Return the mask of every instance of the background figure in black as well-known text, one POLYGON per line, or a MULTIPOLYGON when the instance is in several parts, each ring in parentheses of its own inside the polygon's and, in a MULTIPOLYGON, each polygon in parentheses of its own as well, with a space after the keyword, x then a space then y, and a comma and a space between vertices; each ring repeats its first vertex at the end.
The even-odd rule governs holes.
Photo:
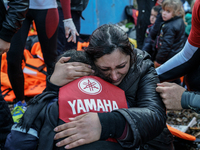
MULTIPOLYGON (((57 51, 58 55, 59 55, 63 54, 66 50, 75 49, 77 49, 78 37, 77 35, 76 37, 76 42, 68 42, 68 38, 65 37, 65 32, 63 23, 64 17, 62 9, 62 6, 60 4, 60 0, 57 0, 58 5, 59 17, 58 33, 57 44, 57 51)), ((71 1, 71 16, 74 24, 78 33, 80 33, 81 24, 80 23, 80 18, 84 19, 82 15, 82 11, 87 7, 89 0, 75 0, 71 1)))
MULTIPOLYGON (((25 15, 28 9, 28 0, 17 0, 19 1, 13 0, 7 4, 9 7, 7 11, 2 0, 0 0, 0 67, 1 65, 1 56, 3 53, 8 51, 10 47, 10 44, 12 36, 14 35, 21 26, 23 21, 25 17, 25 15)), ((11 127, 13 123, 12 117, 10 113, 10 111, 7 104, 2 96, 1 89, 0 91, 0 149, 4 150, 3 149, 4 147, 4 143, 8 133, 10 132, 11 127)), ((0 90, 1 88, 1 83, 0 85, 0 90)))
POLYGON ((151 24, 149 19, 150 17, 152 7, 156 4, 156 0, 137 0, 138 9, 139 13, 137 21, 136 32, 137 44, 137 48, 142 49, 143 44, 145 36, 145 33, 148 26, 149 25, 151 24))

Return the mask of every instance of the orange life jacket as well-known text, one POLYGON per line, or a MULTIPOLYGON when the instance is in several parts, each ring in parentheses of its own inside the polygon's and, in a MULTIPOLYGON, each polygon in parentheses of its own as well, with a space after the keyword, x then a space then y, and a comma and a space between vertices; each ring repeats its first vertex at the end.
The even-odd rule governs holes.
MULTIPOLYGON (((34 96, 41 93, 46 87, 46 67, 44 62, 43 57, 41 50, 41 48, 39 42, 35 43, 31 50, 32 53, 25 49, 24 52, 24 58, 25 58, 22 62, 22 67, 24 74, 24 90, 25 96, 34 96), (33 55, 34 55, 40 58, 34 58, 33 55)), ((3 95, 5 100, 11 102, 16 98, 9 80, 7 72, 7 63, 6 54, 5 52, 2 56, 1 71, 1 90, 3 91, 2 95, 3 95)))
POLYGON ((174 128, 167 124, 167 127, 171 133, 175 136, 180 138, 183 139, 191 141, 195 141, 196 139, 196 137, 192 135, 185 133, 179 130, 174 128))
POLYGON ((81 51, 85 48, 83 47, 88 47, 89 43, 90 42, 85 42, 81 43, 83 42, 78 42, 77 46, 77 50, 80 51, 81 51))

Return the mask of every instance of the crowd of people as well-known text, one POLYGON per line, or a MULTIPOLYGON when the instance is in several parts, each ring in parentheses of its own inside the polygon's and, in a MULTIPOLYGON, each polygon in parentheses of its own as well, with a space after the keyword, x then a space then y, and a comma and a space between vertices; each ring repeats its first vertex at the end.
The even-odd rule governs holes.
POLYGON ((0 0, 0 54, 7 52, 8 68, 8 75, 16 97, 14 109, 18 110, 11 115, 7 104, 0 94, 0 149, 5 150, 65 149, 84 150, 88 149, 111 150, 121 149, 160 150, 174 150, 173 136, 166 125, 167 116, 166 110, 171 110, 191 109, 200 114, 199 96, 200 84, 198 83, 199 61, 198 63, 200 32, 200 0, 192 1, 191 13, 192 25, 188 25, 183 5, 186 1, 176 0, 137 0, 139 13, 136 29, 138 48, 134 48, 130 41, 127 33, 118 26, 113 24, 106 24, 99 27, 90 35, 88 47, 83 51, 76 51, 77 42, 80 30, 80 18, 83 18, 82 12, 87 6, 88 0, 73 1, 68 0, 52 1, 47 0, 41 1, 13 0, 8 3, 8 9, 5 8, 3 0, 0 0), (35 21, 39 40, 47 69, 46 88, 42 93, 34 97, 26 103, 24 95, 24 79, 21 64, 25 44, 29 28, 33 20, 35 21), (19 111, 19 105, 24 111, 23 116, 13 122, 12 116, 18 115, 19 111), (186 87, 181 86, 180 78, 186 74, 186 87))

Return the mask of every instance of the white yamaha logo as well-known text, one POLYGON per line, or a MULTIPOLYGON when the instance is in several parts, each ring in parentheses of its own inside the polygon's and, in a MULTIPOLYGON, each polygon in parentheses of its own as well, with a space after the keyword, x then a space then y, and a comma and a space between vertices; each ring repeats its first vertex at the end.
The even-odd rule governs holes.
POLYGON ((102 87, 100 83, 96 80, 92 78, 85 78, 81 80, 80 80, 78 84, 79 89, 83 92, 87 94, 93 95, 97 95, 98 94, 102 91, 102 87))

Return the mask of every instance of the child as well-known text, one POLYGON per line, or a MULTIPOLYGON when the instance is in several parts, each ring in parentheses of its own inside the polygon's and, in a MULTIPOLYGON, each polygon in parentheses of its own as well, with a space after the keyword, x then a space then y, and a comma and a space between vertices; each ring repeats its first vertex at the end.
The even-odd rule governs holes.
POLYGON ((146 31, 145 37, 146 37, 144 41, 143 48, 141 49, 147 52, 151 55, 152 59, 153 62, 153 56, 154 52, 152 48, 153 46, 151 45, 154 45, 154 40, 151 39, 150 32, 152 28, 154 23, 155 23, 156 19, 157 16, 159 12, 161 7, 158 5, 159 6, 154 6, 151 10, 150 21, 151 23, 148 27, 146 31))
POLYGON ((184 44, 185 29, 185 25, 183 20, 184 14, 182 3, 180 0, 165 0, 162 5, 162 17, 164 22, 161 25, 159 35, 157 38, 156 48, 157 52, 154 64, 156 68, 157 67, 158 67, 176 54, 183 48, 184 44))

